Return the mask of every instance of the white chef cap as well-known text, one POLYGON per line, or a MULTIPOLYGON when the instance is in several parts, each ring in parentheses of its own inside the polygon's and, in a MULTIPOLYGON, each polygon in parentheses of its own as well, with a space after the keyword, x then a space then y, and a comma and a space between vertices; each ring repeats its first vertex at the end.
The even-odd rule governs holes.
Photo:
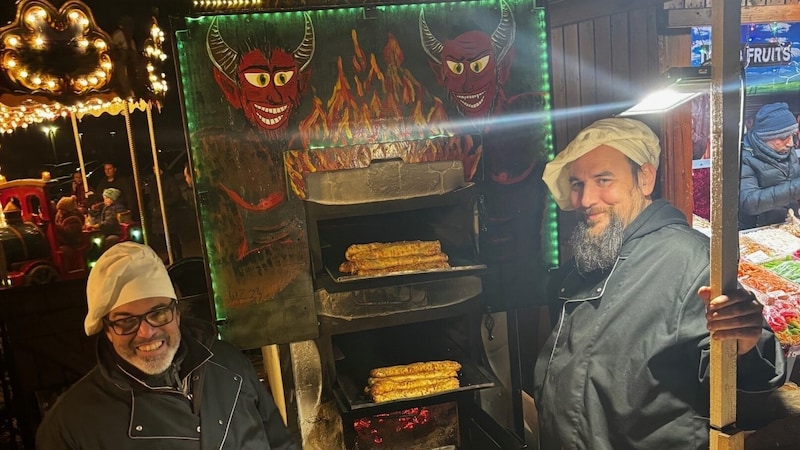
POLYGON ((160 257, 148 246, 129 241, 125 241, 114 245, 104 252, 90 272, 87 283, 87 295, 88 313, 85 319, 85 331, 87 335, 96 334, 103 329, 102 318, 118 307, 137 300, 154 297, 177 298, 172 282, 160 257))
POLYGON ((616 149, 638 164, 650 163, 657 169, 659 165, 660 147, 658 138, 649 127, 640 121, 624 118, 608 118, 599 120, 585 128, 551 161, 547 164, 544 170, 543 178, 556 202, 562 210, 568 211, 573 209, 570 202, 569 164, 594 149, 602 145, 606 145, 616 149))

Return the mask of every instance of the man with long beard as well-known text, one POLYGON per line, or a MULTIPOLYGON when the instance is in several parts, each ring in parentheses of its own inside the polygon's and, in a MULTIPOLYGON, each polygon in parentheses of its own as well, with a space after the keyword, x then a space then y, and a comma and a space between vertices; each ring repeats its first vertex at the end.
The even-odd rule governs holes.
POLYGON ((738 344, 738 389, 763 391, 779 387, 784 379, 784 361, 781 348, 761 317, 762 306, 744 289, 710 299, 708 238, 690 227, 682 213, 663 200, 653 200, 660 150, 658 139, 646 125, 633 119, 601 119, 580 132, 572 142, 547 165, 543 177, 560 208, 577 211, 579 223, 571 240, 575 258, 563 266, 553 281, 554 309, 560 313, 552 335, 539 354, 534 373, 534 399, 539 412, 540 449, 708 449, 709 421, 708 367, 710 339, 736 339, 738 344))
POLYGON ((131 242, 123 242, 113 246, 103 254, 91 271, 87 283, 88 312, 84 325, 88 336, 104 331, 97 344, 98 366, 61 396, 44 418, 36 436, 36 448, 40 450, 59 449, 233 449, 298 450, 273 401, 260 381, 248 359, 237 348, 216 339, 212 324, 181 316, 172 283, 159 256, 149 247, 131 242))

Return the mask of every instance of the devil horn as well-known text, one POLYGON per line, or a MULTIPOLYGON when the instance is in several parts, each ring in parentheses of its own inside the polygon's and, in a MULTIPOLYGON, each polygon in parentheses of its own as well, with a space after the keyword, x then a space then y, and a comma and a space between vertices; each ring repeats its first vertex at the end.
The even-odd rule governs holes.
POLYGON ((314 28, 310 16, 307 12, 304 12, 305 25, 304 26, 304 36, 302 41, 298 47, 294 50, 293 55, 294 58, 300 66, 300 71, 303 71, 309 63, 313 56, 315 49, 315 37, 314 28))
POLYGON ((206 46, 207 53, 213 65, 223 74, 234 83, 236 82, 235 78, 239 53, 229 46, 223 39, 219 30, 217 18, 214 18, 207 33, 206 46))
POLYGON ((500 1, 501 9, 501 19, 499 25, 493 33, 491 39, 497 53, 497 61, 501 61, 505 57, 514 41, 515 35, 515 22, 513 14, 507 2, 503 0, 500 1))
POLYGON ((424 16, 424 9, 421 9, 419 19, 419 27, 421 42, 424 50, 431 58, 439 64, 441 64, 441 54, 443 47, 442 43, 433 35, 428 26, 424 16))

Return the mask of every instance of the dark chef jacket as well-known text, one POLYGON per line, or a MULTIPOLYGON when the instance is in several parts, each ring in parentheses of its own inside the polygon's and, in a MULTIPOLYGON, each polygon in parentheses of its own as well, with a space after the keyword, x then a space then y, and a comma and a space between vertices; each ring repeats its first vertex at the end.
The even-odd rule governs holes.
MULTIPOLYGON (((654 201, 626 228, 623 246, 614 267, 608 272, 582 275, 569 264, 557 285, 560 315, 551 336, 539 355, 534 372, 534 399, 539 410, 541 449, 561 449, 621 450, 628 449, 708 449, 708 370, 710 338, 706 326, 704 302, 696 295, 698 288, 709 284, 709 249, 707 237, 689 227, 682 213, 664 201, 654 201)), ((784 361, 780 346, 769 329, 765 327, 760 341, 753 350, 738 359, 738 388, 745 390, 770 390, 782 384, 784 377, 784 361)))
POLYGON ((107 340, 101 336, 98 340, 98 366, 62 395, 45 417, 37 435, 37 449, 91 449, 106 450, 145 449, 152 450, 165 449, 298 450, 271 397, 259 380, 250 362, 237 348, 213 338, 211 324, 181 317, 182 346, 188 346, 179 375, 192 384, 191 395, 170 387, 151 388, 125 372, 115 363, 107 340))

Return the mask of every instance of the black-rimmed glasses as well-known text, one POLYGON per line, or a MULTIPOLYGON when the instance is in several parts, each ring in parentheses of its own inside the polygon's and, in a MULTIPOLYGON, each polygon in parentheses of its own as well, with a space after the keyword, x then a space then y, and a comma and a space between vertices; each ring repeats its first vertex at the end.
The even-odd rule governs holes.
POLYGON ((177 305, 177 301, 173 299, 170 304, 164 307, 152 310, 144 314, 125 317, 114 321, 110 321, 104 317, 103 322, 105 325, 111 327, 115 334, 120 335, 129 335, 137 332, 141 324, 142 320, 146 321, 151 327, 162 327, 172 322, 175 316, 174 312, 177 305))

